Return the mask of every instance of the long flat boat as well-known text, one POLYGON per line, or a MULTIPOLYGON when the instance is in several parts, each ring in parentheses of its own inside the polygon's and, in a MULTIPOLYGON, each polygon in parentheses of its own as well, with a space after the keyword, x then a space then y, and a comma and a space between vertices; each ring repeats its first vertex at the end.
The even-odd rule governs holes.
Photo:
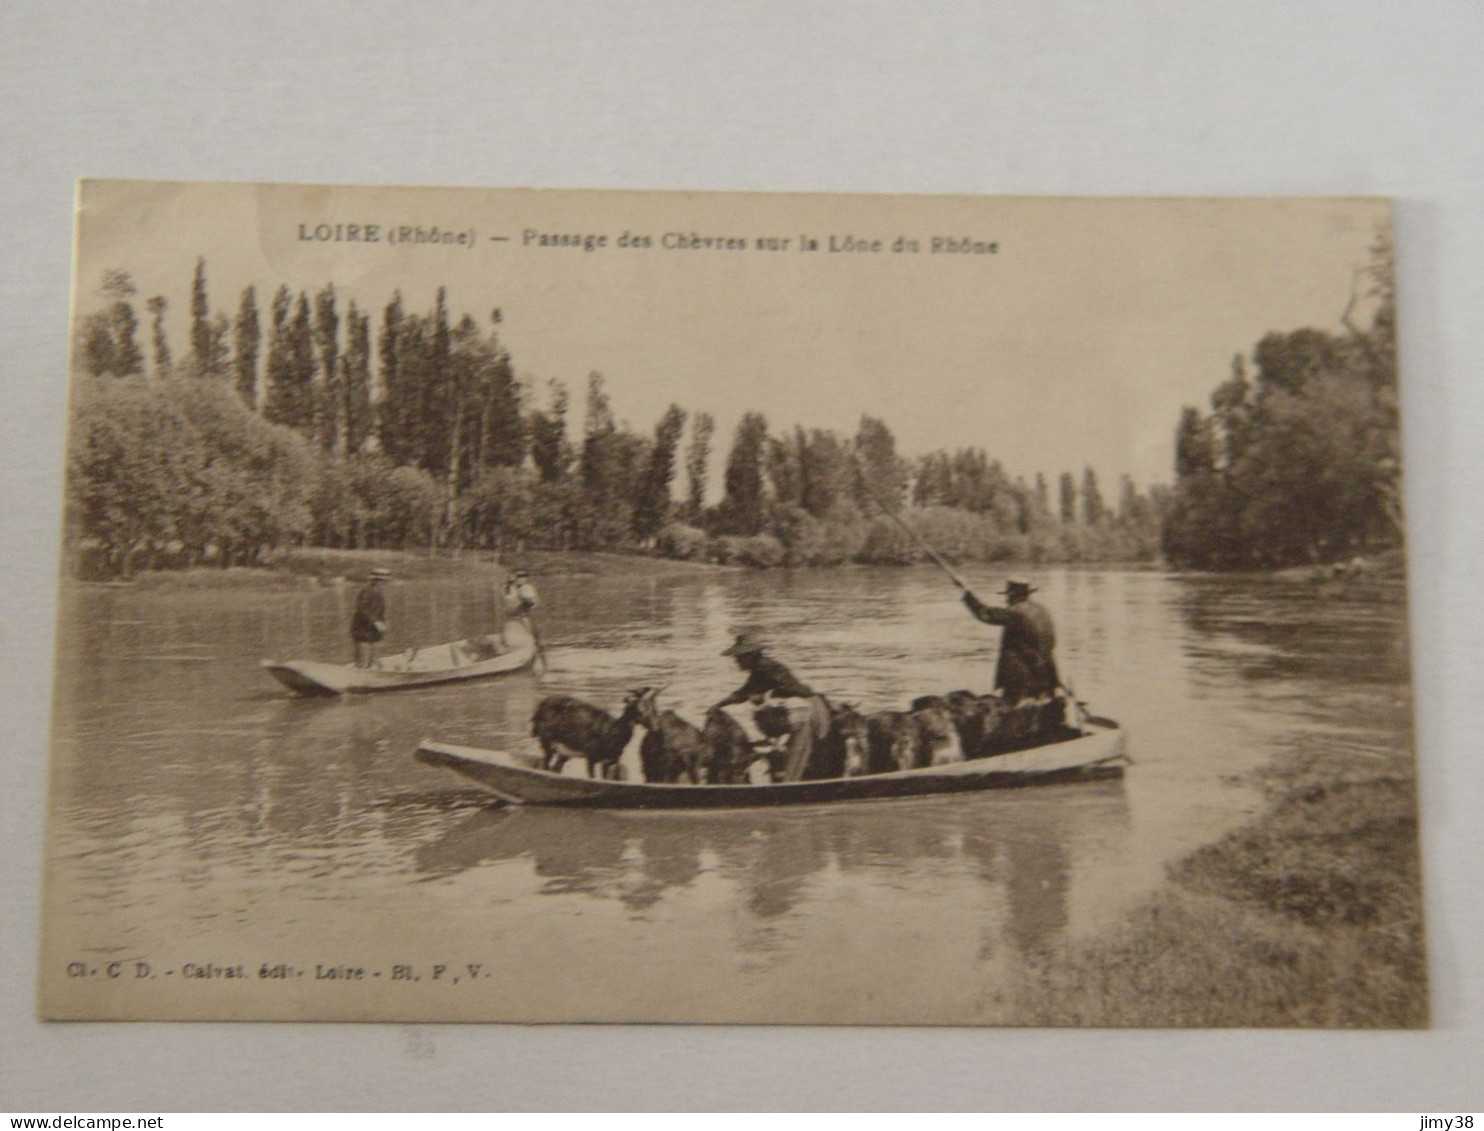
POLYGON ((815 804, 1018 787, 1121 776, 1126 765, 1123 729, 1102 719, 1067 739, 1006 754, 883 774, 790 783, 735 785, 654 784, 594 779, 542 770, 536 758, 520 754, 423 740, 415 756, 424 763, 450 769, 480 784, 502 802, 519 805, 643 809, 697 809, 768 807, 787 804, 815 804))
POLYGON ((532 665, 538 648, 531 631, 514 619, 507 624, 502 639, 499 635, 481 636, 409 650, 380 657, 372 668, 360 668, 355 665, 302 660, 262 662, 268 673, 295 692, 308 695, 331 695, 387 691, 496 676, 522 670, 532 665))

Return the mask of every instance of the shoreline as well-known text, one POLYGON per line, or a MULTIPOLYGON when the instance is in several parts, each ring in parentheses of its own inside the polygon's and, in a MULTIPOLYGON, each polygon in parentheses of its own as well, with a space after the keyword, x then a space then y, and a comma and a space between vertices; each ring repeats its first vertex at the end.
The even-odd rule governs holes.
MULTIPOLYGON (((933 564, 925 559, 908 563, 870 563, 844 562, 827 565, 761 566, 676 558, 637 552, 531 550, 507 553, 494 564, 492 551, 470 549, 429 554, 426 550, 350 550, 310 548, 283 552, 270 565, 221 567, 213 565, 145 570, 127 578, 80 578, 62 571, 61 585, 168 591, 271 589, 357 583, 373 568, 388 568, 403 579, 468 576, 487 578, 492 569, 526 568, 533 576, 627 576, 640 577, 679 576, 721 572, 862 569, 909 569, 933 564)), ((1343 562, 1265 569, 1224 571, 1180 570, 1158 561, 1115 559, 1105 561, 1039 562, 1010 560, 975 564, 1020 572, 1091 569, 1123 569, 1141 572, 1161 572, 1190 577, 1267 579, 1275 582, 1312 585, 1321 593, 1367 589, 1385 591, 1406 586, 1405 566, 1398 551, 1385 551, 1343 562)))
POLYGON ((1167 865, 1166 883, 1114 925, 1089 938, 1064 941, 1030 961, 1027 982, 994 1002, 990 1023, 1065 1027, 1418 1029, 1430 1025, 1423 917, 1415 758, 1409 745, 1378 755, 1294 750, 1255 772, 1268 804, 1263 814, 1167 865))
POLYGON ((643 577, 684 576, 741 570, 745 567, 675 560, 647 555, 583 551, 530 551, 504 555, 497 564, 489 551, 468 551, 432 555, 417 551, 312 549, 286 552, 270 565, 222 568, 213 566, 142 571, 130 579, 96 580, 63 579, 64 585, 156 591, 263 590, 359 584, 373 568, 389 568, 398 580, 466 577, 487 583, 493 573, 520 567, 528 570, 534 579, 558 576, 643 577))

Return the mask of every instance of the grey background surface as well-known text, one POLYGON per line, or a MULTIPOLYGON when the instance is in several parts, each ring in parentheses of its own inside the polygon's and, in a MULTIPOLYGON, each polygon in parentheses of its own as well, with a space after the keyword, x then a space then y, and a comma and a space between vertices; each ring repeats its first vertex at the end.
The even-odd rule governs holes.
POLYGON ((0 1110, 73 1111, 762 1107, 1478 1111, 1481 1052, 1481 760, 1478 755, 1480 497, 1484 386, 1478 379, 1484 252, 1484 9, 1473 0, 1297 2, 788 3, 349 3, 66 3, 14 0, 0 10, 0 469, 0 568, 7 592, 0 632, 0 869, 0 1110), (315 182, 1045 194, 1375 194, 1396 196, 1415 665, 1435 1028, 1425 1033, 943 1031, 268 1025, 43 1025, 33 1020, 40 858, 61 480, 72 189, 78 176, 315 182))

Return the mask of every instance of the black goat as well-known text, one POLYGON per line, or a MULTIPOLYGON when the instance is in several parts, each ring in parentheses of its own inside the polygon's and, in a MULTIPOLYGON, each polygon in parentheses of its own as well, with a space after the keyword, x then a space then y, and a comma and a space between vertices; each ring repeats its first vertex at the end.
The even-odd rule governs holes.
POLYGON ((707 781, 714 784, 748 784, 748 770, 759 754, 743 727, 724 710, 712 708, 707 714, 701 734, 707 747, 709 760, 707 781))
POLYGON ((570 696, 550 696, 540 702, 533 716, 531 733, 539 742, 543 751, 542 768, 557 772, 561 771, 570 756, 580 756, 586 758, 588 777, 594 777, 594 766, 602 767, 601 776, 605 778, 616 777, 619 760, 632 736, 634 727, 641 719, 646 699, 652 704, 654 689, 642 688, 626 694, 621 714, 615 718, 603 710, 570 696))
POLYGON ((660 688, 655 688, 640 700, 638 705, 639 721, 648 731, 641 744, 640 755, 645 781, 652 783, 675 783, 686 777, 694 784, 699 784, 705 776, 710 759, 710 751, 703 732, 671 710, 658 711, 656 697, 660 688))
POLYGON ((895 711, 877 711, 866 717, 868 732, 868 755, 865 772, 870 774, 894 772, 914 768, 920 764, 921 741, 916 722, 911 712, 895 711))
POLYGON ((743 727, 724 710, 713 708, 708 711, 703 728, 698 729, 673 711, 659 711, 652 695, 641 703, 641 722, 649 731, 641 744, 641 757, 646 782, 674 783, 686 777, 694 784, 747 784, 750 765, 761 757, 743 727))
POLYGON ((806 780, 859 776, 868 773, 869 749, 869 731, 867 718, 861 714, 850 704, 831 705, 830 728, 820 748, 816 752, 805 775, 806 780))

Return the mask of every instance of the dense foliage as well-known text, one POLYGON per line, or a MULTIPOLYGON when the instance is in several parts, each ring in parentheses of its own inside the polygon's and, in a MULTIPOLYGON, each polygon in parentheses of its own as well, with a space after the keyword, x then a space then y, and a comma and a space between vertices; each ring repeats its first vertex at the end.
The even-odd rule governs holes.
POLYGON ((1392 255, 1390 243, 1382 239, 1374 247, 1371 265, 1356 277, 1364 292, 1355 294, 1342 320, 1349 332, 1343 336, 1312 329, 1267 334, 1253 349, 1254 377, 1249 377, 1244 357, 1234 359, 1230 377, 1213 391, 1209 415, 1187 406, 1180 418, 1175 435, 1175 489, 1163 536, 1163 550, 1173 564, 1204 569, 1262 568, 1336 560, 1401 542, 1402 523, 1392 255), (1361 299, 1369 299, 1376 307, 1369 326, 1355 326, 1351 314, 1361 299))
POLYGON ((327 285, 313 294, 279 286, 263 307, 252 285, 238 295, 233 318, 212 310, 206 263, 198 260, 188 286, 189 345, 179 356, 168 341, 165 296, 148 299, 150 365, 141 350, 133 281, 121 271, 104 276, 97 307, 80 322, 69 481, 69 541, 82 570, 112 575, 169 563, 260 564, 283 546, 616 549, 751 566, 911 563, 924 555, 885 512, 895 511, 943 552, 960 559, 1056 561, 1149 559, 1156 555, 1167 491, 1140 492, 1125 478, 1116 508, 1105 504, 1094 470, 1062 475, 1055 508, 1045 479, 1013 478, 980 448, 902 457, 887 422, 864 416, 854 436, 800 426, 774 434, 760 413, 744 414, 722 463, 714 467, 716 428, 712 415, 671 405, 649 434, 620 422, 601 374, 588 375, 580 434, 573 438, 569 389, 552 380, 541 393, 519 378, 499 335, 502 315, 454 317, 442 288, 428 312, 409 311, 398 293, 382 309, 379 321, 327 285))

